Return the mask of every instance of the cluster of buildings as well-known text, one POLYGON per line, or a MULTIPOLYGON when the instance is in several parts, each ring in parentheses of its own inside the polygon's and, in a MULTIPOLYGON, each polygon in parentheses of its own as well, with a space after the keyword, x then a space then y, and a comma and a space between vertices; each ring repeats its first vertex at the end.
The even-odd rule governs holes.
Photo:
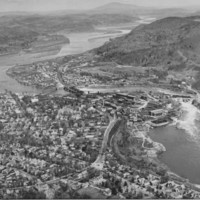
MULTIPOLYGON (((61 61, 48 61, 36 63, 11 69, 8 74, 24 85, 29 85, 44 89, 49 88, 57 89, 61 88, 67 93, 60 96, 49 94, 28 95, 16 94, 7 91, 0 94, 0 192, 1 198, 25 198, 24 194, 33 190, 43 192, 46 198, 56 198, 59 191, 72 198, 72 193, 79 191, 87 191, 92 190, 99 191, 106 198, 114 197, 119 198, 199 198, 200 194, 197 188, 193 189, 187 184, 173 180, 164 167, 156 161, 158 153, 165 151, 165 147, 161 144, 152 141, 148 134, 149 129, 167 125, 180 115, 180 105, 177 100, 182 99, 186 102, 191 99, 191 95, 173 95, 160 92, 148 92, 138 91, 126 93, 115 92, 105 93, 85 93, 80 90, 81 87, 96 86, 104 86, 108 87, 112 85, 126 86, 135 85, 134 79, 128 78, 117 73, 112 76, 104 75, 108 72, 89 70, 100 64, 88 52, 88 55, 72 56, 66 57, 61 61), (124 133, 116 127, 108 131, 109 126, 112 116, 123 119, 126 129, 124 133), (103 165, 101 171, 94 167, 98 157, 98 162, 103 165), (107 130, 108 135, 104 136, 107 130)), ((146 84, 146 77, 140 74, 141 80, 136 84, 146 84)), ((152 79, 159 79, 153 75, 152 79)))
POLYGON ((57 86, 57 73, 58 63, 52 61, 48 61, 46 62, 29 64, 29 65, 20 66, 14 67, 8 70, 7 73, 10 76, 15 79, 21 84, 27 86, 31 86, 40 89, 49 88, 53 88, 57 86))
POLYGON ((98 187, 103 191, 106 196, 115 196, 115 198, 129 198, 133 199, 137 198, 141 199, 146 198, 151 198, 166 199, 170 198, 175 199, 191 198, 198 199, 200 196, 199 192, 196 191, 189 188, 183 184, 179 183, 169 180, 164 180, 157 175, 149 174, 141 176, 139 172, 135 174, 135 171, 119 165, 115 172, 110 172, 110 171, 103 173, 99 176, 90 181, 91 185, 98 187))
POLYGON ((18 94, 14 94, 7 92, 0 95, 1 125, 1 152, 0 150, 2 176, 1 183, 2 188, 12 188, 35 185, 58 177, 77 172, 87 167, 95 159, 98 152, 98 148, 101 144, 101 138, 108 121, 108 119, 92 107, 90 102, 82 102, 72 97, 57 97, 40 95, 36 96, 25 96, 18 94))
POLYGON ((162 79, 155 75, 152 76, 157 78, 158 82, 152 82, 151 77, 152 75, 148 73, 148 70, 143 72, 135 71, 130 69, 130 73, 127 71, 123 72, 123 69, 118 69, 115 63, 107 63, 99 62, 97 58, 93 56, 85 54, 85 55, 64 57, 63 60, 55 60, 43 61, 27 65, 14 67, 8 70, 7 74, 15 79, 20 83, 24 85, 30 86, 42 89, 48 89, 50 88, 55 91, 56 90, 65 87, 63 86, 88 87, 103 87, 107 86, 114 87, 118 86, 118 87, 143 86, 158 86, 162 88, 180 91, 184 89, 179 83, 169 82, 166 76, 166 83, 162 83, 162 79))
MULTIPOLYGON (((159 175, 155 177, 150 174, 145 178, 141 178, 140 170, 125 165, 119 164, 119 158, 113 160, 116 156, 111 147, 106 151, 104 167, 102 171, 102 176, 108 174, 114 181, 118 181, 120 186, 118 190, 108 186, 109 184, 105 183, 105 178, 99 180, 99 175, 92 178, 88 174, 87 170, 98 157, 104 138, 104 133, 109 123, 109 116, 116 114, 118 117, 123 116, 126 120, 126 124, 130 134, 128 140, 132 142, 137 149, 134 150, 133 157, 150 158, 155 158, 158 152, 164 151, 145 134, 152 126, 151 122, 163 118, 169 121, 171 116, 176 116, 178 113, 169 113, 176 108, 173 106, 173 98, 169 95, 158 93, 152 93, 136 92, 135 94, 115 93, 82 94, 77 97, 75 86, 71 94, 61 96, 47 95, 27 95, 15 94, 9 91, 0 94, 0 113, 1 111, 0 124, 1 131, 0 138, 0 172, 1 170, 0 183, 1 186, 0 193, 3 197, 9 197, 17 194, 20 198, 21 191, 29 189, 33 187, 42 188, 41 185, 48 185, 49 182, 56 180, 55 184, 59 187, 60 181, 64 181, 68 184, 71 180, 75 181, 74 189, 84 188, 89 186, 97 188, 107 196, 117 195, 121 195, 120 198, 128 195, 134 197, 141 194, 148 196, 169 195, 163 191, 169 191, 164 187, 170 187, 161 184, 159 175), (70 179, 64 177, 71 175, 70 179)), ((182 194, 178 189, 174 193, 175 197, 182 194)), ((190 193, 194 196, 197 193, 190 193)), ((170 189, 177 188, 175 186, 170 189)))

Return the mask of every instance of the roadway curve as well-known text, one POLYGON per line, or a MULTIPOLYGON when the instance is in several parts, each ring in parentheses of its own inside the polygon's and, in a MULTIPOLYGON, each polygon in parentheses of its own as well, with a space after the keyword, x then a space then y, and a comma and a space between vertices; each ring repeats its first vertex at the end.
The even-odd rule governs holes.
POLYGON ((101 148, 98 156, 96 160, 91 166, 97 169, 102 170, 104 165, 105 158, 105 154, 107 147, 108 146, 112 147, 114 146, 113 150, 115 151, 113 152, 119 154, 119 150, 118 147, 115 142, 114 142, 115 144, 116 145, 112 145, 113 141, 115 141, 117 140, 113 140, 117 134, 121 132, 123 128, 124 131, 125 125, 125 121, 121 119, 117 119, 117 118, 115 115, 114 118, 110 118, 110 122, 106 130, 105 131, 103 140, 101 148))
POLYGON ((115 114, 113 118, 110 117, 110 121, 109 124, 104 133, 104 137, 103 139, 101 148, 98 156, 96 160, 91 166, 98 169, 102 170, 103 168, 104 163, 105 159, 105 154, 108 144, 109 139, 111 138, 110 135, 111 133, 114 134, 113 128, 115 128, 119 121, 119 118, 118 120, 115 114))

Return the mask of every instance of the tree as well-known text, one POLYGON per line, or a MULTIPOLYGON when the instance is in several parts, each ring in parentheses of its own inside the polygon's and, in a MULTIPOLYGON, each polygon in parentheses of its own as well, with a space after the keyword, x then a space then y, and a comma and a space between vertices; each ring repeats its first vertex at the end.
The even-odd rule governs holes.
POLYGON ((165 175, 163 176, 161 176, 161 184, 165 183, 169 181, 169 176, 165 175))
POLYGON ((79 199, 91 199, 91 196, 87 194, 83 194, 79 196, 79 199))
POLYGON ((91 179, 95 177, 95 176, 99 176, 100 174, 100 172, 91 167, 87 169, 88 174, 88 178, 91 179))
POLYGON ((46 199, 46 195, 42 192, 36 191, 35 189, 31 189, 26 191, 25 190, 21 192, 21 198, 24 199, 46 199))
POLYGON ((129 192, 124 195, 126 199, 133 199, 133 194, 130 192, 129 192))
POLYGON ((112 187, 111 191, 112 189, 112 195, 117 195, 117 189, 114 187, 112 187))
POLYGON ((0 122, 0 131, 4 128, 3 124, 4 123, 0 122))
POLYGON ((121 194, 123 192, 121 186, 119 186, 118 189, 118 190, 121 194))
POLYGON ((143 194, 144 193, 140 192, 133 198, 138 199, 143 199, 143 194))
POLYGON ((157 174, 161 176, 165 176, 167 172, 167 170, 163 168, 159 168, 157 172, 157 174))
POLYGON ((128 186, 127 182, 125 180, 124 185, 124 187, 128 186))
POLYGON ((70 199, 71 198, 68 192, 65 192, 61 190, 59 190, 55 192, 54 199, 70 199))

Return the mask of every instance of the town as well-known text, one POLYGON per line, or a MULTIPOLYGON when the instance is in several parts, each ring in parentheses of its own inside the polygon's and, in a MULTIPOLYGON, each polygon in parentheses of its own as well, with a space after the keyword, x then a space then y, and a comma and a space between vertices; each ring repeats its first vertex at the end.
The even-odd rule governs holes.
POLYGON ((199 55, 200 43, 200 4, 195 0, 186 0, 180 4, 179 0, 168 0, 161 3, 157 0, 128 1, 112 0, 93 1, 89 0, 62 0, 58 1, 52 0, 29 0, 0 1, 0 71, 0 195, 0 199, 200 199, 200 144, 200 59, 199 55))
POLYGON ((165 89, 179 93, 183 91, 188 94, 195 94, 189 87, 194 81, 191 76, 181 77, 183 76, 178 77, 169 71, 162 71, 158 70, 154 67, 138 67, 118 65, 114 62, 102 62, 98 56, 88 52, 77 56, 67 56, 51 60, 43 61, 27 65, 17 66, 11 68, 7 71, 7 75, 17 80, 20 84, 41 89, 46 93, 53 92, 59 93, 65 87, 76 87, 81 90, 89 89, 92 90, 98 89, 119 90, 116 88, 122 88, 123 92, 127 88, 135 88, 139 87, 143 90, 148 87, 151 91, 151 88, 160 88, 165 89))
POLYGON ((1 118, 1 146, 0 155, 1 185, 0 192, 1 198, 120 198, 200 198, 200 189, 191 184, 186 180, 170 172, 168 168, 157 159, 158 155, 166 150, 162 144, 154 142, 148 135, 149 129, 167 125, 172 122, 174 118, 178 118, 181 113, 179 100, 192 101, 192 95, 172 95, 159 92, 144 92, 140 90, 129 93, 110 92, 106 93, 84 93, 75 87, 66 87, 66 95, 42 94, 17 94, 7 91, 0 94, 1 118))

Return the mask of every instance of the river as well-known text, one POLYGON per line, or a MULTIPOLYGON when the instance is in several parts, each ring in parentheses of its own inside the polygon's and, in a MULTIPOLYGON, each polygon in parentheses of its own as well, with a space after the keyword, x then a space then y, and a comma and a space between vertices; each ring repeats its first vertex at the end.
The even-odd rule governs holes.
POLYGON ((38 54, 30 54, 25 53, 13 55, 0 56, 0 92, 2 92, 6 89, 10 90, 14 92, 20 92, 37 93, 41 91, 34 88, 20 85, 18 82, 12 79, 6 75, 6 71, 11 67, 17 64, 27 64, 43 60, 55 58, 61 56, 74 54, 78 54, 94 48, 96 48, 102 45, 111 38, 113 38, 127 33, 131 31, 129 30, 123 30, 123 29, 118 33, 113 32, 115 33, 106 34, 102 32, 86 33, 79 33, 69 34, 68 36, 70 40, 70 44, 63 45, 63 46, 59 53, 54 55, 48 55, 48 53, 38 54))
POLYGON ((181 176, 189 179, 192 183, 200 184, 200 120, 200 113, 198 109, 190 103, 182 103, 182 107, 183 113, 182 117, 177 121, 176 126, 174 125, 159 128, 151 130, 149 134, 154 141, 162 143, 166 147, 167 151, 162 154, 160 158, 163 162, 167 164, 171 170, 181 176))
MULTIPOLYGON (((174 126, 170 126, 154 129, 150 131, 150 135, 152 139, 163 144, 166 147, 167 151, 161 156, 161 160, 169 166, 171 170, 180 175, 187 178, 191 181, 200 185, 200 124, 198 120, 199 114, 195 108, 191 105, 186 104, 185 106, 183 103, 183 108, 185 111, 183 116, 179 123, 184 129, 178 129, 174 126)), ((148 19, 144 18, 134 24, 115 27, 98 27, 96 32, 84 33, 76 33, 70 34, 64 33, 70 40, 70 44, 63 45, 62 49, 58 53, 53 55, 45 54, 23 54, 4 56, 0 56, 0 92, 2 92, 6 89, 17 92, 37 93, 41 91, 31 87, 23 86, 18 83, 13 79, 6 75, 6 70, 12 66, 18 64, 27 64, 38 61, 54 58, 60 56, 68 55, 73 54, 78 54, 86 51, 91 49, 99 47, 111 38, 114 38, 130 32, 131 28, 132 28, 142 23, 149 23, 156 19, 148 19)), ((129 91, 131 91, 140 89, 140 87, 131 87, 125 89, 129 91)), ((98 89, 100 91, 107 91, 107 89, 98 89)), ((91 89, 90 88, 91 92, 97 89, 91 89)), ((123 88, 120 89, 123 91, 123 88)))
POLYGON ((142 18, 142 19, 131 24, 125 24, 116 26, 104 27, 96 27, 96 30, 94 32, 76 33, 68 33, 63 31, 59 33, 64 35, 70 39, 70 44, 66 44, 62 46, 61 50, 55 54, 52 54, 48 52, 39 53, 35 54, 27 53, 23 53, 12 55, 0 56, 0 92, 4 92, 5 88, 14 92, 18 92, 37 93, 42 91, 35 89, 31 87, 23 86, 18 83, 14 80, 8 77, 6 74, 7 69, 8 69, 14 65, 19 64, 29 64, 35 62, 67 55, 78 54, 82 53, 91 49, 96 48, 102 45, 110 39, 118 37, 128 33, 135 27, 141 24, 149 23, 155 20, 154 18, 142 18))
MULTIPOLYGON (((8 77, 6 74, 7 69, 17 64, 27 64, 48 59, 56 58, 57 57, 62 56, 82 53, 91 49, 96 48, 102 45, 111 38, 114 38, 128 33, 132 30, 131 29, 126 27, 120 29, 120 27, 102 27, 97 29, 95 32, 81 33, 66 34, 62 33, 65 35, 70 39, 70 44, 64 44, 59 53, 52 55, 47 53, 49 52, 36 54, 24 53, 12 55, 0 56, 0 92, 2 92, 6 89, 10 90, 14 92, 20 92, 37 93, 41 90, 37 90, 31 87, 23 86, 18 83, 14 80, 8 77)), ((138 22, 134 24, 133 23, 132 27, 137 26, 138 22)))

